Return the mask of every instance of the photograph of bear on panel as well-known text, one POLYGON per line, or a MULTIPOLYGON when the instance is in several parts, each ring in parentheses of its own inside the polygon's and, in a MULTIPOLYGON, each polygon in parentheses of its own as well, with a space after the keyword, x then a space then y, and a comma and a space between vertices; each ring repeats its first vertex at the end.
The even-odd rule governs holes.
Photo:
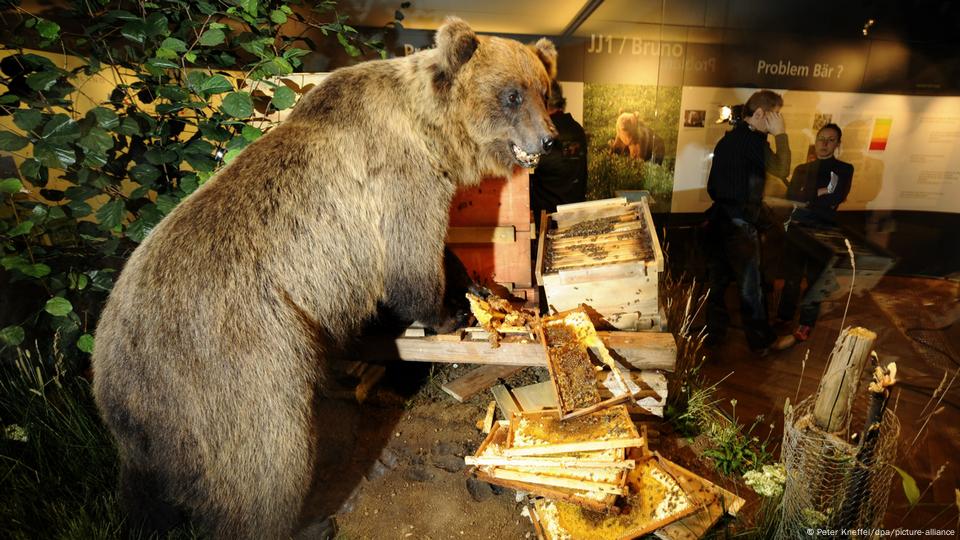
POLYGON ((104 420, 118 443, 121 461, 120 495, 131 526, 162 531, 187 520, 218 538, 285 538, 296 532, 319 452, 312 404, 323 392, 326 355, 356 334, 381 305, 404 319, 421 320, 443 330, 454 323, 441 302, 445 286, 443 260, 450 201, 458 187, 475 184, 485 176, 506 176, 516 167, 532 168, 556 135, 544 105, 556 67, 556 49, 547 39, 528 46, 511 40, 476 35, 464 21, 452 17, 436 32, 435 48, 402 58, 368 62, 338 70, 304 96, 286 120, 252 144, 159 223, 130 258, 114 288, 98 326, 93 360, 95 397, 104 420))
POLYGON ((587 83, 584 87, 584 127, 588 135, 588 200, 614 197, 620 190, 646 190, 653 196, 653 212, 668 212, 671 207, 677 138, 680 122, 680 87, 587 83))

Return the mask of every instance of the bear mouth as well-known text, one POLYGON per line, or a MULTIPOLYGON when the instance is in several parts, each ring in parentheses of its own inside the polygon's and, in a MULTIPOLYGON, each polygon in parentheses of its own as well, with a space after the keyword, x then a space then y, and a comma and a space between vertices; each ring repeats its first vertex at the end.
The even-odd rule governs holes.
POLYGON ((516 144, 511 144, 511 149, 515 159, 523 168, 534 169, 538 164, 542 154, 538 153, 534 154, 530 154, 524 151, 516 144))

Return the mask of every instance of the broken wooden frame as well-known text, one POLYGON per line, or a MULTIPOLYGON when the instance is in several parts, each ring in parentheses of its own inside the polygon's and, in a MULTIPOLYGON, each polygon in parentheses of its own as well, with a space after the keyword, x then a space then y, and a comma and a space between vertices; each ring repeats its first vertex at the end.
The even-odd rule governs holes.
POLYGON ((622 493, 627 470, 635 462, 624 460, 625 453, 621 448, 612 452, 586 453, 533 458, 504 456, 503 452, 508 443, 509 423, 503 420, 495 424, 491 432, 478 449, 475 456, 465 457, 466 464, 474 466, 469 472, 482 481, 559 500, 565 501, 597 511, 616 511, 615 505, 619 493, 622 493), (604 471, 613 473, 614 481, 602 483, 586 481, 575 477, 577 472, 604 471), (554 474, 540 474, 540 465, 554 474), (600 467, 592 467, 587 465, 603 465, 600 467))

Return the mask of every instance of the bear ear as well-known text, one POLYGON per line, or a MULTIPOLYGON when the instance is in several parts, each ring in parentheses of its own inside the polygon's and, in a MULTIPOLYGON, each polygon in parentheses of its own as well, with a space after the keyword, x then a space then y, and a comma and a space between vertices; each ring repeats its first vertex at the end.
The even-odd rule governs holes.
POLYGON ((478 46, 479 42, 475 33, 465 21, 456 17, 448 17, 436 33, 435 40, 436 47, 441 53, 442 70, 452 75, 472 57, 478 46))
POLYGON ((545 38, 540 38, 537 42, 527 46, 536 54, 543 64, 550 79, 553 80, 557 77, 557 58, 558 54, 555 46, 552 41, 545 38))

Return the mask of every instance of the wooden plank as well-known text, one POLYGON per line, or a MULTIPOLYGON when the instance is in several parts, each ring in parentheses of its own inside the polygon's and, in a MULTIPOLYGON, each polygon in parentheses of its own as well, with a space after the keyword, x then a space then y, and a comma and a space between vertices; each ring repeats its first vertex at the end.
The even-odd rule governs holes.
POLYGON ((745 503, 744 499, 689 471, 655 453, 659 465, 676 480, 697 508, 696 512, 680 520, 660 528, 654 534, 662 540, 695 540, 703 537, 725 512, 735 516, 745 503))
POLYGON ((517 236, 515 226, 504 226, 468 227, 465 226, 448 228, 446 240, 446 244, 489 243, 511 243, 515 241, 517 236))
MULTIPOLYGON (((486 341, 449 341, 440 336, 429 336, 422 338, 366 339, 349 353, 354 357, 358 357, 370 362, 384 362, 394 360, 454 363, 493 364, 523 366, 546 366, 546 357, 542 345, 531 340, 511 341, 504 338, 498 348, 492 348, 486 341)), ((611 332, 599 331, 599 335, 614 358, 634 369, 660 369, 672 372, 675 366, 677 350, 673 335, 663 332, 611 332)))
POLYGON ((497 385, 490 389, 500 410, 504 418, 508 420, 512 418, 514 414, 518 413, 522 410, 514 398, 511 392, 503 385, 497 385))
POLYGON ((488 405, 486 413, 482 425, 482 433, 490 433, 494 422, 494 418, 496 409, 496 401, 491 401, 488 405))
POLYGON ((522 411, 538 411, 546 409, 554 409, 557 407, 556 396, 551 380, 543 382, 512 389, 511 391, 519 404, 522 411))
POLYGON ((533 484, 539 484, 570 489, 580 491, 587 491, 617 495, 626 495, 626 487, 599 482, 569 478, 530 473, 500 468, 491 469, 490 474, 496 478, 533 484))
POLYGON ((481 456, 464 456, 466 465, 491 466, 528 467, 541 467, 583 469, 599 469, 603 470, 614 469, 633 469, 636 463, 634 459, 611 460, 607 461, 601 460, 579 458, 570 456, 541 456, 537 457, 521 456, 517 457, 497 456, 481 456))
POLYGON ((508 456, 537 456, 566 453, 637 447, 642 447, 644 443, 624 406, 615 406, 571 420, 561 420, 555 411, 533 412, 524 412, 514 415, 511 419, 506 447, 501 454, 508 456))
POLYGON ((617 499, 616 495, 600 493, 602 497, 592 498, 590 492, 586 492, 553 486, 534 484, 494 477, 480 468, 476 468, 473 472, 474 476, 483 481, 527 493, 535 494, 552 499, 564 501, 598 512, 606 512, 613 508, 617 499))
POLYGON ((474 369, 465 375, 444 384, 440 387, 459 402, 463 402, 480 392, 487 389, 500 379, 505 378, 520 370, 523 366, 492 364, 494 365, 485 365, 474 369))
POLYGON ((664 269, 664 259, 655 227, 650 211, 647 197, 642 198, 642 210, 643 218, 647 225, 647 229, 649 233, 652 247, 654 251, 654 259, 653 264, 658 272, 662 272, 664 269))
POLYGON ((535 270, 535 275, 537 284, 542 286, 544 284, 543 279, 543 270, 545 246, 545 241, 549 224, 549 218, 546 211, 541 211, 540 232, 537 244, 537 256, 535 270))

